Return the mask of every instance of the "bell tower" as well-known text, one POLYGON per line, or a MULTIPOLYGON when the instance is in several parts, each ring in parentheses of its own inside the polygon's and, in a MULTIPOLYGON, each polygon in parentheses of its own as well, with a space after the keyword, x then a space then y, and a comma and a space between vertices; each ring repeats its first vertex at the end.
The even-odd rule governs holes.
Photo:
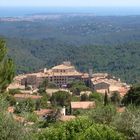
POLYGON ((93 85, 91 80, 93 77, 93 70, 91 62, 89 65, 89 70, 88 71, 89 77, 88 81, 90 89, 91 88, 93 88, 93 85))

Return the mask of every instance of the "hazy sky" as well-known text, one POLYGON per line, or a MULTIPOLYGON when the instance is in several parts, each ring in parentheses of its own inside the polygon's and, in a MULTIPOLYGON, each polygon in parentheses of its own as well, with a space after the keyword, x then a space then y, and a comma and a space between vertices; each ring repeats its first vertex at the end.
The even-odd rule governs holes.
POLYGON ((63 6, 78 7, 84 6, 86 7, 103 6, 113 6, 111 7, 118 6, 123 6, 130 7, 135 6, 140 7, 140 0, 0 0, 0 6, 45 6, 47 7, 52 6, 50 7, 56 6, 54 7, 58 6, 58 7, 60 6, 65 7, 63 6))

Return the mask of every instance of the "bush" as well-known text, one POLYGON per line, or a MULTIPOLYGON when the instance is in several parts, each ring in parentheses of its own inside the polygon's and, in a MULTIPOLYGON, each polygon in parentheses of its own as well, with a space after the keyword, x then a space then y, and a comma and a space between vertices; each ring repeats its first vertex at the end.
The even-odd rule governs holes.
POLYGON ((80 96, 78 96, 72 95, 71 101, 80 101, 80 96))
POLYGON ((112 103, 114 103, 116 105, 120 105, 121 99, 120 93, 119 92, 115 92, 111 94, 113 95, 110 97, 112 103))
POLYGON ((15 113, 29 112, 33 112, 35 109, 35 102, 33 100, 29 99, 25 100, 24 100, 17 103, 15 107, 15 113))
POLYGON ((30 130, 27 131, 27 130, 24 126, 17 122, 15 120, 11 114, 6 112, 8 111, 7 110, 8 104, 5 99, 4 97, 0 96, 0 140, 30 140, 28 139, 32 140, 32 138, 30 134, 33 132, 30 132, 30 130))
POLYGON ((70 93, 65 91, 60 91, 53 93, 51 98, 50 99, 51 103, 55 106, 62 106, 60 107, 66 106, 66 107, 70 105, 71 97, 70 93))
POLYGON ((116 111, 116 107, 112 105, 109 105, 105 106, 98 106, 98 107, 91 111, 89 115, 91 119, 95 122, 103 124, 109 124, 113 121, 114 117, 115 116, 117 112, 116 111))
POLYGON ((38 122, 38 127, 41 128, 45 128, 50 126, 51 125, 55 124, 58 120, 60 117, 60 110, 57 110, 53 112, 52 113, 45 116, 43 120, 42 118, 42 120, 38 122))
POLYGON ((41 140, 47 139, 48 140, 125 140, 125 137, 121 134, 112 128, 105 125, 95 124, 90 120, 86 118, 77 118, 77 119, 61 124, 60 124, 56 127, 57 126, 53 126, 48 129, 44 130, 43 132, 38 134, 38 139, 41 140))
POLYGON ((77 116, 81 114, 81 110, 75 110, 71 113, 75 116, 77 116))
POLYGON ((10 95, 20 94, 21 93, 19 89, 10 89, 9 92, 10 95))
POLYGON ((90 90, 89 87, 86 86, 84 82, 81 82, 77 81, 75 82, 74 82, 70 84, 69 85, 70 90, 73 94, 78 95, 80 95, 80 92, 83 91, 90 90))
POLYGON ((0 140, 27 140, 31 139, 30 140, 32 139, 30 135, 30 131, 28 131, 23 127, 25 126, 23 126, 17 122, 16 122, 12 116, 13 115, 9 115, 3 112, 4 113, 0 113, 0 140))
POLYGON ((75 135, 77 135, 77 133, 84 132, 84 130, 88 128, 91 124, 91 122, 89 120, 81 118, 77 119, 73 121, 71 121, 61 124, 63 123, 59 124, 60 125, 56 127, 55 125, 53 128, 53 126, 48 129, 44 130, 43 132, 38 134, 39 138, 37 139, 41 140, 45 139, 50 140, 67 140, 76 139, 76 137, 79 138, 75 135))
POLYGON ((17 105, 16 104, 16 98, 15 100, 14 96, 10 95, 8 95, 7 94, 6 99, 10 105, 11 106, 17 105))
POLYGON ((107 140, 126 140, 125 136, 118 132, 112 128, 108 126, 105 125, 95 124, 91 126, 85 131, 85 132, 81 138, 83 140, 104 140, 102 139, 107 140))
POLYGON ((48 95, 47 94, 43 95, 43 96, 40 100, 40 108, 47 108, 48 106, 48 102, 47 104, 48 100, 48 95))
POLYGON ((103 95, 99 93, 95 92, 89 95, 89 99, 90 101, 103 102, 103 95))
POLYGON ((122 103, 124 103, 126 105, 132 104, 136 105, 140 105, 140 86, 138 85, 136 86, 131 87, 131 88, 128 92, 124 97, 122 101, 122 103))
POLYGON ((82 94, 81 97, 81 101, 88 101, 89 100, 89 96, 86 94, 82 94))
POLYGON ((38 120, 38 116, 34 113, 30 113, 26 112, 21 115, 25 118, 26 121, 31 122, 37 122, 38 120))
POLYGON ((41 99, 37 100, 36 103, 36 110, 43 109, 47 108, 48 106, 48 100, 49 96, 46 94, 44 94, 41 99))
POLYGON ((117 128, 117 130, 123 133, 129 137, 129 139, 133 139, 136 138, 134 139, 139 140, 140 138, 140 109, 132 106, 131 106, 127 108, 125 112, 122 113, 118 113, 115 117, 113 122, 112 125, 117 128))

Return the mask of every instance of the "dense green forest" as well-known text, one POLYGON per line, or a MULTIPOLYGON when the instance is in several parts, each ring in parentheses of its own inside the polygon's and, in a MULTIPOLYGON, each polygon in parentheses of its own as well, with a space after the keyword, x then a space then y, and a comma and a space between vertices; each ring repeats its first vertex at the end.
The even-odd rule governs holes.
MULTIPOLYGON (((38 91, 33 93, 34 96, 41 95, 41 98, 36 99, 30 98, 19 99, 14 96, 18 93, 23 94, 20 89, 12 89, 6 90, 7 86, 11 83, 14 77, 14 69, 15 67, 12 59, 7 59, 7 50, 6 46, 5 41, 0 40, 0 92, 0 140, 78 140, 103 140, 140 140, 140 128, 139 130, 140 122, 140 107, 139 109, 140 101, 140 84, 132 86, 125 96, 121 98, 119 93, 115 92, 110 96, 106 93, 103 95, 95 92, 91 89, 84 84, 86 83, 76 81, 70 84, 69 85, 69 89, 72 93, 65 91, 58 91, 54 92, 51 97, 46 91, 46 88, 49 88, 50 84, 45 80, 39 87, 38 91), (74 101, 92 101, 97 105, 92 108, 83 109, 79 109, 73 110, 70 103, 74 101), (40 111, 47 108, 53 110, 52 113, 38 115, 35 111, 40 111), (86 89, 91 91, 91 95, 84 94, 77 96, 82 91, 86 89), (66 121, 61 119, 61 117, 71 116, 71 114, 74 118, 66 121), (66 116, 61 114, 61 109, 65 106, 66 108, 66 116), (50 103, 47 102, 50 101, 50 103)), ((26 86, 25 87, 25 91, 30 91, 26 86)))
POLYGON ((0 33, 1 37, 6 39, 9 50, 9 56, 13 58, 16 63, 17 67, 17 73, 22 73, 34 71, 38 70, 44 67, 48 68, 61 62, 65 60, 70 60, 79 70, 84 71, 88 71, 89 64, 93 66, 94 72, 107 72, 119 77, 124 81, 131 83, 139 82, 140 78, 140 60, 139 62, 140 54, 140 21, 139 16, 113 17, 102 17, 78 15, 77 16, 71 15, 60 15, 56 17, 55 15, 51 15, 52 17, 45 20, 23 21, 14 21, 16 22, 2 21, 0 23, 0 33))

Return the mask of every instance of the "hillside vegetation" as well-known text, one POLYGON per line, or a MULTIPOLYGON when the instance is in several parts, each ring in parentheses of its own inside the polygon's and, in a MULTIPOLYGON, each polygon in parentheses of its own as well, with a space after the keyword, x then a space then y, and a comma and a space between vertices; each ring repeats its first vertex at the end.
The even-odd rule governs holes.
POLYGON ((9 56, 15 60, 17 67, 17 73, 22 73, 34 71, 38 70, 41 68, 46 67, 48 68, 65 60, 70 60, 79 70, 84 71, 88 71, 89 64, 92 64, 94 72, 107 72, 119 77, 124 81, 131 83, 139 82, 140 68, 140 64, 139 60, 140 56, 140 44, 139 40, 140 34, 140 21, 138 16, 114 17, 106 17, 84 16, 61 15, 56 18, 52 18, 45 20, 36 20, 31 22, 27 21, 6 22, 2 21, 0 23, 0 33, 1 37, 5 39, 8 43, 9 51, 9 56))
MULTIPOLYGON (((104 96, 101 94, 95 92, 91 89, 84 84, 86 83, 76 81, 68 85, 72 94, 67 91, 58 91, 54 92, 51 97, 45 90, 51 85, 45 80, 39 87, 39 89, 27 98, 16 98, 17 93, 24 94, 18 89, 12 89, 7 90, 7 86, 11 83, 14 77, 14 64, 12 59, 8 59, 7 56, 6 46, 4 41, 0 40, 0 66, 1 64, 0 71, 0 112, 0 140, 59 140, 85 140, 85 139, 89 140, 93 139, 94 140, 139 140, 140 138, 140 107, 139 109, 140 101, 140 85, 132 86, 125 96, 121 100, 119 93, 115 92, 110 96, 108 96, 107 91, 104 96), (75 100, 79 101, 93 101, 94 105, 87 108, 73 108, 71 104, 75 100), (84 89, 92 91, 90 95, 84 94, 80 96, 76 96, 84 89), (43 109, 53 110, 49 113, 41 113, 41 117, 39 112, 43 109), (65 106, 66 108, 66 115, 62 114, 61 109, 65 106), (65 120, 61 117, 69 117, 74 117, 69 120, 65 120), (38 97, 35 95, 40 95, 41 98, 31 98, 31 96, 38 97)), ((29 91, 27 88, 25 85, 25 90, 29 91)))

